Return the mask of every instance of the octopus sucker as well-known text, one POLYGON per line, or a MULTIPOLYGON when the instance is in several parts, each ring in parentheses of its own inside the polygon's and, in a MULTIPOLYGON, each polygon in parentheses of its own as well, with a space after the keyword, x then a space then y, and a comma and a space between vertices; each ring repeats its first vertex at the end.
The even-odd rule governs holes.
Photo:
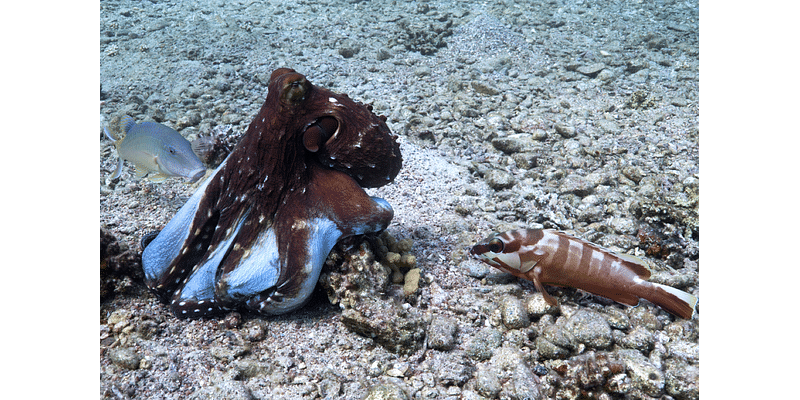
POLYGON ((384 186, 396 177, 403 163, 396 136, 391 133, 383 118, 372 113, 371 108, 340 94, 315 86, 302 75, 290 69, 282 68, 272 73, 265 102, 243 137, 227 158, 197 190, 158 235, 143 249, 142 262, 147 284, 177 315, 195 318, 231 309, 244 309, 268 315, 287 313, 301 307, 311 296, 326 256, 341 238, 384 230, 393 218, 393 210, 385 200, 367 195, 363 188, 384 186))

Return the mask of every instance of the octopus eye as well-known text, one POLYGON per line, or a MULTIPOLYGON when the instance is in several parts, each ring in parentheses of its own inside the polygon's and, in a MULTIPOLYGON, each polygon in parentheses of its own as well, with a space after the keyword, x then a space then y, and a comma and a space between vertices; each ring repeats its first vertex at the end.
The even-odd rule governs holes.
POLYGON ((491 252, 496 253, 500 253, 503 251, 504 247, 504 243, 498 238, 493 238, 488 244, 488 248, 491 252))
POLYGON ((304 100, 310 88, 310 84, 304 77, 300 76, 298 78, 286 83, 283 88, 281 98, 284 103, 297 103, 304 100))

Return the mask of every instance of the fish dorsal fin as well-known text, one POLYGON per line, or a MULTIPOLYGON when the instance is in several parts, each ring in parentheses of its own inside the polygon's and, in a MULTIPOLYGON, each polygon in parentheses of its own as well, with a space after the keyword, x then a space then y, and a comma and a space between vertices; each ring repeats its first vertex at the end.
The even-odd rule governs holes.
POLYGON ((123 128, 122 130, 126 135, 136 124, 135 119, 130 116, 127 115, 123 116, 120 122, 121 127, 123 128))
POLYGON ((651 271, 647 262, 637 257, 628 254, 618 253, 614 253, 624 261, 624 265, 629 268, 637 274, 641 279, 646 280, 651 276, 651 271))

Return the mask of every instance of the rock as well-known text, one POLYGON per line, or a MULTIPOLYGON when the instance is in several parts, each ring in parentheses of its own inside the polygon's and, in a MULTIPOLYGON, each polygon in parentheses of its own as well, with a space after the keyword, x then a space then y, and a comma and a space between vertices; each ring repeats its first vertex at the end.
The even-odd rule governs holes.
POLYGON ((633 166, 629 165, 621 168, 621 174, 627 178, 633 181, 637 184, 642 180, 643 174, 640 168, 633 166))
POLYGON ((244 383, 240 381, 227 380, 214 385, 201 388, 194 392, 189 398, 191 400, 209 400, 218 399, 241 400, 255 400, 256 398, 250 391, 244 383))
MULTIPOLYGON (((559 388, 555 394, 555 398, 570 398, 576 390, 587 391, 595 391, 606 386, 607 382, 614 377, 621 374, 625 379, 624 364, 615 358, 612 353, 590 351, 576 356, 566 361, 556 362, 551 364, 553 370, 557 372, 556 381, 559 388)), ((596 392, 595 396, 586 396, 592 398, 598 398, 596 392)))
POLYGON ((503 324, 510 329, 516 329, 528 327, 530 325, 530 321, 527 310, 520 299, 512 296, 506 296, 503 300, 500 306, 502 315, 503 324))
POLYGON ((631 390, 632 384, 630 379, 627 374, 623 373, 619 373, 610 377, 607 381, 605 387, 610 393, 619 394, 627 394, 631 390))
POLYGON ((622 218, 616 217, 609 220, 608 226, 612 229, 613 233, 624 235, 635 235, 638 230, 637 223, 633 219, 629 218, 622 218))
POLYGON ((631 330, 628 334, 622 336, 618 339, 616 341, 619 345, 625 348, 645 351, 649 351, 652 347, 654 343, 653 333, 639 325, 631 330))
POLYGON ((475 260, 470 260, 472 261, 462 263, 464 273, 469 276, 478 279, 482 279, 491 273, 495 272, 496 269, 482 262, 475 260))
POLYGON ((660 330, 663 325, 649 308, 641 306, 632 308, 629 313, 630 321, 632 326, 641 326, 652 331, 660 330))
POLYGON ((381 383, 370 388, 364 400, 410 400, 410 397, 398 386, 392 383, 381 383))
POLYGON ((532 169, 538 166, 538 157, 535 153, 524 152, 520 153, 512 154, 512 158, 515 162, 517 166, 522 169, 532 169))
POLYGON ((455 339, 458 326, 457 326, 456 321, 451 318, 436 315, 432 317, 427 333, 428 346, 434 349, 444 351, 452 349, 455 343, 455 339))
POLYGON ((251 347, 249 343, 246 343, 242 345, 235 345, 223 344, 215 345, 210 348, 210 354, 215 358, 219 360, 227 361, 231 361, 246 354, 250 352, 251 347))
POLYGON ((630 326, 630 321, 627 314, 622 310, 618 308, 607 308, 605 317, 610 326, 615 329, 623 330, 627 330, 630 326))
POLYGON ((699 363, 699 344, 681 340, 667 342, 666 346, 668 353, 671 357, 691 363, 699 363))
POLYGON ((470 357, 479 361, 488 360, 492 355, 494 350, 500 346, 502 342, 502 335, 498 330, 491 328, 485 328, 480 331, 467 343, 466 350, 466 354, 470 357))
POLYGON ((492 169, 485 172, 484 178, 489 186, 495 190, 499 190, 511 188, 516 182, 516 181, 512 174, 502 170, 492 169))
POLYGON ((669 359, 665 361, 665 389, 668 395, 680 400, 695 400, 699 399, 699 369, 696 365, 692 365, 676 359, 669 359))
POLYGON ((142 356, 140 355, 132 349, 127 347, 117 347, 108 350, 108 357, 113 364, 130 370, 134 370, 139 368, 142 356))
POLYGON ((592 348, 601 349, 610 347, 613 342, 610 326, 607 321, 600 313, 586 309, 580 309, 567 320, 564 327, 574 338, 575 342, 580 343, 592 348))
POLYGON ((372 338, 376 342, 392 352, 411 354, 422 344, 425 334, 425 323, 417 314, 395 306, 391 301, 387 302, 371 297, 364 297, 351 308, 344 310, 341 315, 342 323, 349 329, 368 338, 372 338))
POLYGON ((613 71, 609 69, 602 69, 596 76, 597 79, 601 81, 606 82, 613 80, 615 77, 615 75, 613 71))
MULTIPOLYGON (((383 262, 377 262, 378 250, 373 253, 364 241, 357 248, 346 250, 339 246, 335 247, 326 261, 326 265, 334 265, 321 273, 319 283, 326 291, 330 302, 338 305, 345 310, 360 302, 362 298, 379 298, 381 293, 385 293, 390 283, 390 278, 393 270, 383 262)), ((399 262, 402 257, 395 253, 395 261, 399 262)), ((390 253, 384 249, 384 257, 390 253)))
POLYGON ((492 140, 492 145, 499 150, 507 154, 519 153, 525 151, 533 146, 533 140, 531 139, 531 135, 525 134, 513 134, 508 136, 496 138, 492 140))
POLYGON ((358 53, 359 48, 349 47, 343 47, 338 49, 338 53, 344 58, 351 58, 357 53, 358 53))
POLYGON ((561 194, 574 194, 581 197, 589 195, 593 192, 595 187, 592 181, 589 180, 582 176, 574 174, 570 174, 562 180, 559 190, 561 194))
POLYGON ((487 95, 496 95, 500 93, 497 89, 483 82, 474 81, 470 83, 472 87, 477 93, 487 95))
POLYGON ((431 358, 431 364, 439 381, 443 384, 448 386, 455 385, 461 386, 474 376, 475 368, 470 361, 466 358, 464 352, 453 352, 444 353, 440 352, 430 352, 428 353, 431 358))
POLYGON ((556 125, 555 123, 555 128, 556 132, 564 138, 572 138, 576 136, 577 136, 577 132, 575 128, 561 123, 557 123, 556 125))
POLYGON ((546 302, 543 295, 538 292, 536 292, 529 296, 525 304, 526 310, 530 316, 539 317, 543 315, 548 314, 554 313, 557 309, 557 307, 551 305, 546 302))
POLYGON ((500 381, 503 382, 501 391, 499 395, 500 398, 533 399, 542 399, 542 394, 540 386, 541 382, 540 378, 533 373, 524 361, 522 354, 518 349, 504 346, 497 351, 489 362, 491 369, 498 371, 500 381))
POLYGON ((390 51, 385 48, 381 48, 376 51, 375 58, 379 61, 383 61, 388 59, 392 57, 392 55, 390 51))
POLYGON ((432 71, 430 67, 426 66, 420 66, 414 69, 414 74, 419 77, 430 76, 432 71))
POLYGON ((633 387, 639 389, 649 396, 658 397, 663 393, 665 382, 664 377, 660 369, 654 365, 637 350, 620 349, 616 353, 625 364, 631 378, 633 387))
POLYGON ((256 376, 263 373, 269 373, 270 369, 269 365, 257 361, 251 360, 237 360, 232 363, 232 367, 238 379, 248 379, 256 376))
POLYGON ((405 296, 410 296, 414 294, 418 291, 419 287, 420 275, 421 270, 418 268, 413 268, 406 273, 404 277, 404 281, 403 292, 405 296))
POLYGON ((500 373, 501 372, 492 367, 479 367, 477 372, 475 375, 475 390, 483 396, 490 398, 496 398, 502 388, 499 378, 500 373))
POLYGON ((563 316, 558 318, 554 324, 552 315, 543 315, 539 321, 538 326, 540 333, 540 337, 554 345, 569 350, 575 349, 575 342, 573 337, 571 331, 565 328, 565 324, 568 319, 563 316))
POLYGON ((256 319, 247 321, 243 326, 242 329, 245 339, 254 342, 262 341, 266 337, 267 331, 267 326, 264 320, 256 319))
POLYGON ((569 350, 562 347, 556 345, 542 336, 538 336, 535 340, 535 345, 540 358, 543 359, 561 359, 566 358, 570 354, 569 350))
POLYGON ((594 64, 582 65, 575 70, 580 73, 590 77, 594 77, 607 66, 603 63, 592 63, 594 64))

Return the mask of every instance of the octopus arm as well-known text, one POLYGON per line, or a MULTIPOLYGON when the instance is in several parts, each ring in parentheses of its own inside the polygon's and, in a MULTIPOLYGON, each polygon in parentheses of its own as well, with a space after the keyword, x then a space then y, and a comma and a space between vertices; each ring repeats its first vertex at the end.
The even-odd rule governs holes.
POLYGON ((393 211, 385 200, 368 196, 355 180, 343 173, 331 170, 315 169, 306 191, 296 192, 287 199, 287 206, 277 212, 273 225, 261 233, 248 253, 236 267, 221 274, 217 297, 233 304, 244 301, 247 308, 263 314, 281 314, 297 309, 307 302, 315 287, 326 258, 338 240, 344 237, 380 231, 387 227, 393 216, 393 211))
POLYGON ((142 264, 148 286, 153 287, 157 281, 161 279, 174 260, 179 257, 182 249, 186 244, 194 219, 211 178, 202 184, 161 231, 147 246, 143 251, 142 258, 142 264))
POLYGON ((223 283, 218 287, 227 289, 226 294, 220 294, 220 298, 231 297, 244 302, 247 308, 263 314, 274 315, 286 313, 299 308, 307 302, 314 290, 326 258, 340 237, 341 232, 332 221, 326 218, 286 219, 292 222, 290 230, 279 230, 287 234, 286 252, 279 252, 278 247, 280 242, 271 229, 250 250, 250 255, 234 269, 220 278, 223 283))
POLYGON ((210 248, 203 260, 194 267, 191 274, 173 297, 171 305, 174 311, 180 315, 200 316, 205 314, 217 312, 220 305, 215 296, 215 281, 217 272, 227 256, 247 218, 246 211, 230 232, 210 248))
POLYGON ((279 255, 275 233, 273 227, 260 232, 251 247, 246 251, 238 265, 231 272, 223 273, 220 279, 222 283, 219 287, 221 297, 229 297, 234 301, 246 300, 255 294, 263 292, 268 290, 276 285, 280 268, 279 255))

